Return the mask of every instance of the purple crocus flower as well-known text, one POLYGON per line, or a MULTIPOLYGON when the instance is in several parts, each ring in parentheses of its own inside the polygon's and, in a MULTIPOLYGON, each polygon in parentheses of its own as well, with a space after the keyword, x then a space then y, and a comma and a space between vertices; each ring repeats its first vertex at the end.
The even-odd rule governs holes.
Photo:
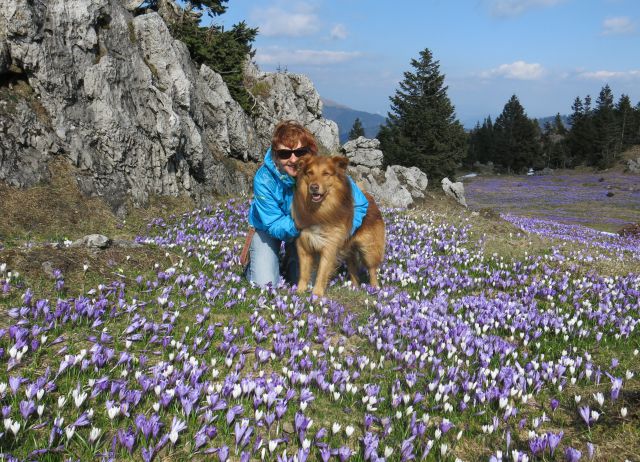
POLYGON ((228 409, 226 416, 226 421, 229 425, 234 421, 237 416, 242 414, 243 410, 243 406, 241 405, 236 405, 228 409))
POLYGON ((331 448, 327 445, 323 445, 320 449, 320 456, 323 462, 327 462, 331 459, 332 453, 331 448))
POLYGON ((379 440, 377 436, 373 433, 367 432, 364 437, 363 441, 364 447, 364 460, 366 461, 370 460, 375 456, 377 459, 377 448, 379 444, 379 440))
POLYGON ((566 462, 576 462, 580 460, 581 458, 581 452, 578 450, 574 448, 570 447, 566 447, 564 453, 566 462))
POLYGON ((562 430, 561 432, 557 433, 547 433, 547 442, 552 458, 556 449, 563 437, 564 433, 562 430))
POLYGON ((122 429, 118 429, 117 435, 118 441, 120 445, 127 449, 130 455, 133 453, 133 449, 136 440, 136 436, 131 427, 129 427, 126 431, 122 429))
POLYGON ((25 420, 27 420, 30 415, 34 413, 36 409, 36 405, 35 404, 32 400, 27 400, 29 401, 21 401, 19 404, 20 413, 25 420))
POLYGON ((581 417, 589 427, 591 423, 590 409, 589 406, 582 406, 580 407, 579 408, 579 413, 581 417))
POLYGON ((343 462, 347 461, 350 457, 352 453, 352 450, 347 446, 341 446, 337 451, 338 458, 339 458, 341 462, 343 462))
POLYGON ((11 376, 9 379, 9 386, 13 395, 15 395, 22 382, 22 377, 11 376))
POLYGON ((150 448, 142 447, 141 452, 142 458, 144 462, 151 462, 155 456, 155 450, 153 446, 148 447, 150 448))
POLYGON ((544 436, 535 437, 529 440, 529 447, 534 456, 538 456, 543 453, 547 446, 547 435, 542 435, 544 436))
POLYGON ((241 450, 248 444, 252 435, 254 430, 253 427, 249 426, 249 419, 243 419, 242 422, 236 422, 234 431, 235 433, 235 437, 236 447, 241 450))
POLYGON ((229 454, 229 450, 228 446, 224 445, 217 451, 218 458, 220 462, 226 462, 228 459, 229 454))

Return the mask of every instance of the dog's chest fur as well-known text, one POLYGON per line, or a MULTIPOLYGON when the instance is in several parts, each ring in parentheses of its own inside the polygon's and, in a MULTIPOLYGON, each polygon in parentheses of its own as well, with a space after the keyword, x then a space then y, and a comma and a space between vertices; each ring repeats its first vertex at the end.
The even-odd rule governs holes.
POLYGON ((305 245, 311 252, 320 252, 328 246, 334 247, 335 246, 344 243, 349 234, 345 234, 340 227, 331 227, 319 225, 313 225, 303 230, 300 237, 304 240, 305 245))

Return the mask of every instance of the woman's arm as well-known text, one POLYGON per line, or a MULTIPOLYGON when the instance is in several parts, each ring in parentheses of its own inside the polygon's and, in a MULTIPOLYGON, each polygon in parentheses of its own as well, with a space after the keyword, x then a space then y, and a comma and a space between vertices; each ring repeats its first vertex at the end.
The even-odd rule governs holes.
POLYGON ((274 195, 275 186, 269 182, 260 181, 254 180, 254 192, 253 207, 260 220, 265 227, 268 234, 280 240, 289 241, 299 236, 299 232, 296 227, 290 213, 284 213, 279 206, 279 199, 274 195))

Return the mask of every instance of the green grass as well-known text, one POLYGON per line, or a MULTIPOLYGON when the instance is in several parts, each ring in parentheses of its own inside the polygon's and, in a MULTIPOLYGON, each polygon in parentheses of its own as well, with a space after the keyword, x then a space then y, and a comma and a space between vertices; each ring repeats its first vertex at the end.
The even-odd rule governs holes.
MULTIPOLYGON (((44 244, 52 240, 79 238, 91 228, 126 239, 145 233, 147 220, 156 216, 178 215, 190 205, 180 201, 157 202, 146 210, 134 210, 123 224, 104 205, 76 196, 65 199, 76 206, 67 207, 61 199, 58 216, 31 223, 26 218, 16 219, 22 207, 30 207, 32 217, 45 217, 30 200, 61 191, 63 184, 54 183, 34 190, 17 191, 6 188, 12 196, 10 221, 1 225, 6 248, 0 251, 0 261, 21 274, 19 289, 0 296, 0 313, 20 305, 23 289, 30 287, 38 298, 47 298, 53 307, 59 299, 74 298, 92 289, 110 299, 119 288, 98 290, 98 286, 113 281, 126 282, 126 303, 149 303, 135 311, 150 322, 162 324, 166 312, 181 311, 170 335, 174 340, 191 345, 201 333, 196 317, 207 307, 212 308, 205 323, 217 326, 211 343, 219 345, 224 328, 251 330, 251 317, 256 310, 272 325, 291 331, 295 322, 306 318, 310 305, 301 304, 303 311, 295 315, 290 307, 272 307, 273 300, 265 295, 264 309, 249 301, 259 297, 259 291, 243 281, 225 281, 224 290, 210 303, 199 294, 188 297, 175 284, 169 299, 175 308, 167 310, 157 307, 158 291, 135 282, 138 276, 154 281, 160 270, 187 268, 212 278, 213 269, 175 249, 168 250, 152 246, 135 249, 114 248, 94 253, 83 249, 53 248, 44 244), (66 285, 60 291, 41 267, 46 261, 63 270, 66 285), (81 213, 82 219, 68 220, 78 210, 96 210, 95 215, 81 213), (249 296, 239 300, 237 291, 244 290, 249 296)), ((574 394, 581 394, 584 403, 594 404, 593 392, 608 392, 608 378, 604 377, 600 386, 582 380, 565 386, 563 392, 549 386, 520 406, 519 419, 541 417, 543 412, 552 420, 544 424, 545 431, 564 430, 564 443, 583 448, 589 440, 598 445, 597 460, 634 460, 640 452, 640 385, 637 379, 627 382, 619 400, 609 408, 590 432, 579 419, 574 394), (552 412, 548 404, 553 397, 561 400, 559 408, 552 412), (630 410, 626 418, 619 416, 622 406, 630 410)), ((467 250, 484 249, 481 261, 463 262, 458 269, 480 277, 486 268, 505 271, 517 262, 526 262, 531 255, 549 255, 558 243, 527 235, 495 217, 463 211, 444 198, 436 197, 423 208, 406 213, 420 224, 447 222, 461 228, 469 225, 470 239, 464 246, 467 250)), ((413 395, 419 388, 410 388, 404 383, 405 371, 387 357, 378 368, 365 367, 357 381, 360 391, 354 395, 343 393, 338 397, 314 390, 315 399, 305 413, 315 421, 310 434, 339 421, 342 431, 326 439, 335 447, 344 444, 359 449, 366 407, 360 400, 364 384, 381 384, 381 396, 389 397, 392 387, 399 381, 401 393, 413 395), (354 434, 348 439, 343 430, 348 425, 354 425, 354 434)), ((445 417, 457 425, 445 439, 451 448, 446 460, 462 459, 467 461, 485 459, 504 441, 505 425, 492 434, 483 433, 482 426, 490 424, 498 410, 495 404, 479 408, 485 412, 443 412, 432 395, 415 407, 418 417, 430 413, 427 436, 434 438, 435 424, 445 417), (463 435, 459 442, 454 436, 462 429, 463 435)), ((130 324, 133 314, 106 316, 104 324, 94 329, 87 320, 62 322, 48 334, 51 339, 62 334, 64 340, 54 347, 39 351, 12 371, 0 371, 0 382, 6 382, 10 375, 36 376, 49 366, 55 368, 64 354, 77 354, 93 345, 88 339, 105 331, 114 336, 111 345, 121 352, 125 344, 124 328, 130 324)), ((640 347, 637 333, 626 340, 605 336, 599 344, 577 338, 570 341, 551 331, 525 346, 523 340, 503 327, 492 332, 519 344, 518 353, 533 355, 544 353, 547 358, 559 358, 570 343, 577 352, 590 351, 596 364, 605 366, 617 357, 620 370, 640 371, 640 358, 632 353, 640 347)), ((91 460, 108 447, 116 431, 132 421, 121 416, 111 420, 106 416, 104 395, 93 401, 94 425, 103 429, 101 440, 94 448, 86 442, 90 428, 81 428, 64 449, 64 457, 91 460)), ((55 408, 59 395, 68 396, 66 405, 58 411, 67 425, 80 415, 69 395, 76 385, 109 374, 118 374, 124 369, 111 363, 102 370, 69 368, 58 381, 58 389, 43 398, 48 407, 55 408)), ((329 289, 328 296, 354 314, 354 326, 365 325, 378 296, 338 283, 329 289)), ((365 355, 375 360, 382 355, 363 335, 343 335, 339 324, 328 326, 328 342, 334 350, 343 347, 346 355, 365 355)), ((209 460, 202 455, 191 455, 191 446, 200 423, 192 413, 176 448, 166 447, 155 460, 209 460)), ((180 349, 151 342, 153 333, 147 333, 127 349, 139 361, 146 356, 148 365, 167 361, 180 349)), ((570 268, 576 276, 594 271, 611 276, 639 272, 638 262, 596 261, 590 266, 570 268)), ((44 446, 49 436, 44 430, 28 430, 15 443, 0 447, 24 458, 33 449, 44 446)), ((324 351, 323 343, 312 338, 309 354, 315 364, 322 360, 345 364, 344 357, 324 351)), ((406 425, 398 424, 380 447, 393 446, 392 460, 399 460, 399 444, 408 437, 406 425)), ((224 363, 225 355, 214 346, 197 360, 215 362, 222 378, 232 370, 224 363)), ((216 420, 219 432, 214 444, 227 443, 231 449, 231 460, 235 460, 233 430, 221 422, 224 412, 216 420)), ((243 373, 254 373, 256 340, 247 334, 246 364, 243 373)), ((132 416, 151 413, 157 398, 152 391, 144 395, 132 416)), ((527 448, 527 427, 521 430, 511 421, 512 447, 527 448)), ((268 362, 262 373, 282 373, 289 359, 287 355, 268 362)), ((453 301, 482 292, 493 293, 486 284, 450 295, 453 301)), ((388 400, 378 405, 380 416, 406 412, 407 405, 401 404, 396 410, 388 400)), ((419 281, 402 287, 412 298, 425 297, 419 281)), ((290 434, 294 410, 290 406, 280 425, 290 434)), ((122 449, 116 455, 116 460, 140 460, 139 447, 132 457, 122 449)), ((436 377, 432 369, 421 370, 421 387, 436 377)), ((5 398, 3 405, 12 404, 14 412, 23 396, 5 398)), ((167 414, 179 415, 181 411, 174 398, 167 414)), ((427 460, 440 460, 438 441, 427 460)), ((48 454, 40 460, 60 460, 61 454, 48 454)), ((544 269, 537 269, 528 278, 544 277, 544 269)), ((540 309, 551 309, 549 303, 539 296, 540 309)), ((569 312, 572 303, 557 304, 557 308, 569 312)), ((252 409, 248 398, 234 400, 252 409)), ((271 348, 271 336, 258 346, 271 348)), ((313 310, 322 310, 323 302, 314 302, 313 310)), ((241 237, 235 242, 227 242, 220 245, 241 245, 241 237)), ((9 318, 1 316, 0 327, 5 326, 9 318)), ((401 338, 399 346, 408 341, 401 338)))

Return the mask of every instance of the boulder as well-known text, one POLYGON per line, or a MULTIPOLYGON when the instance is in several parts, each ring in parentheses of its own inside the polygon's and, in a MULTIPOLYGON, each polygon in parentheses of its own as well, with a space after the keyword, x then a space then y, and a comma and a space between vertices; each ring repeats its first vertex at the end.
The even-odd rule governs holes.
POLYGON ((416 167, 405 167, 397 165, 389 166, 384 170, 382 169, 383 161, 383 153, 379 148, 380 144, 378 140, 360 137, 344 144, 340 151, 348 157, 350 161, 349 173, 356 182, 365 190, 372 194, 379 204, 393 207, 404 208, 414 205, 418 201, 425 198, 425 192, 428 185, 428 179, 426 174, 416 167))
POLYGON ((103 249, 107 248, 112 244, 112 240, 106 236, 98 234, 93 234, 89 235, 86 235, 82 238, 75 241, 71 244, 71 247, 85 247, 93 249, 103 249))
POLYGON ((381 143, 376 139, 368 139, 362 136, 354 140, 349 141, 342 146, 341 151, 344 155, 348 157, 352 165, 358 165, 370 168, 381 168, 383 163, 383 153, 379 148, 381 143))
POLYGON ((640 157, 636 158, 638 159, 630 159, 627 161, 626 170, 631 173, 640 174, 640 157))
POLYGON ((448 178, 444 178, 441 183, 444 193, 448 196, 452 198, 465 207, 467 207, 464 190, 464 186, 462 182, 458 182, 452 183, 448 178))

